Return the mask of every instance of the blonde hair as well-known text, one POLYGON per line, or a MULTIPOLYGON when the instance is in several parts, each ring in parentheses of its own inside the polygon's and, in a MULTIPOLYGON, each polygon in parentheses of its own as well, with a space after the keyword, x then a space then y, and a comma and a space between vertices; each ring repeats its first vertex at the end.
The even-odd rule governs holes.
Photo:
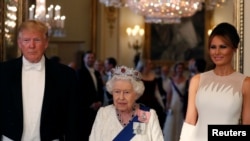
POLYGON ((49 35, 48 34, 48 27, 42 22, 34 20, 28 20, 24 22, 19 26, 18 31, 18 38, 20 38, 22 31, 27 30, 34 30, 44 33, 45 38, 48 39, 49 35))

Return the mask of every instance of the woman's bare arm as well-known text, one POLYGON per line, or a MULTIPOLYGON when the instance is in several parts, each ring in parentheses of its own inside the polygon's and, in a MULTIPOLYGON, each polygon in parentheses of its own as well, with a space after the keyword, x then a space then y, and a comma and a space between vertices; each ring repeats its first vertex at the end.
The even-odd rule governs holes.
POLYGON ((191 78, 188 92, 188 104, 186 116, 185 122, 189 124, 196 125, 197 120, 198 116, 198 113, 197 112, 195 100, 196 100, 196 95, 199 85, 200 78, 200 74, 198 74, 196 75, 191 78))
POLYGON ((248 77, 244 80, 243 87, 243 100, 242 115, 242 124, 246 124, 250 125, 250 77, 248 77))

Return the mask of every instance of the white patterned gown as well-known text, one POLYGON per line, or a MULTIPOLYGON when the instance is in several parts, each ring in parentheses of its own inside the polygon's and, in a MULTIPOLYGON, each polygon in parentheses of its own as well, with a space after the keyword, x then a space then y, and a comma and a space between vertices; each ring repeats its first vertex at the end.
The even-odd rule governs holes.
POLYGON ((194 132, 192 141, 208 141, 208 124, 233 124, 235 125, 239 123, 241 117, 242 105, 243 101, 242 94, 242 88, 243 82, 246 76, 240 73, 235 72, 227 76, 217 76, 213 70, 206 72, 201 74, 199 86, 196 97, 196 105, 198 112, 198 120, 194 132))
MULTIPOLYGON (((171 85, 172 93, 172 97, 170 105, 170 108, 172 111, 171 115, 170 113, 167 114, 165 122, 163 131, 164 137, 164 141, 179 141, 181 130, 184 121, 183 112, 183 102, 180 97, 180 96, 174 87, 172 83, 171 85)), ((186 81, 181 82, 183 83, 175 83, 176 87, 178 88, 181 93, 182 97, 183 96, 185 89, 186 81)))

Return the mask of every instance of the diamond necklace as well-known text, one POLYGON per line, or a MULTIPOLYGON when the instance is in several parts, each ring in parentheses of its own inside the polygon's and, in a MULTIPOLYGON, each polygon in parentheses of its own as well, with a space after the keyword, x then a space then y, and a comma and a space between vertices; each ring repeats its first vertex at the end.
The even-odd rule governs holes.
POLYGON ((116 109, 116 114, 119 121, 124 128, 129 122, 130 123, 131 122, 135 115, 135 107, 134 105, 131 113, 131 116, 128 122, 128 123, 125 123, 122 119, 120 112, 116 109))

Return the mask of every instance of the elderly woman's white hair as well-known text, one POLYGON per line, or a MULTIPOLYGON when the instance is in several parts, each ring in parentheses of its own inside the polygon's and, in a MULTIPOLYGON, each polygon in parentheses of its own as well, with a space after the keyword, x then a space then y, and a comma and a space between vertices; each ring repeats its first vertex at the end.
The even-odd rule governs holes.
POLYGON ((143 82, 141 80, 141 73, 136 70, 132 68, 129 68, 125 66, 121 66, 120 68, 119 66, 113 69, 112 68, 111 74, 112 72, 112 77, 111 79, 107 81, 106 86, 107 91, 111 94, 112 94, 113 87, 115 82, 118 80, 124 80, 129 81, 132 85, 135 92, 138 96, 137 98, 139 98, 143 93, 145 89, 143 82))

